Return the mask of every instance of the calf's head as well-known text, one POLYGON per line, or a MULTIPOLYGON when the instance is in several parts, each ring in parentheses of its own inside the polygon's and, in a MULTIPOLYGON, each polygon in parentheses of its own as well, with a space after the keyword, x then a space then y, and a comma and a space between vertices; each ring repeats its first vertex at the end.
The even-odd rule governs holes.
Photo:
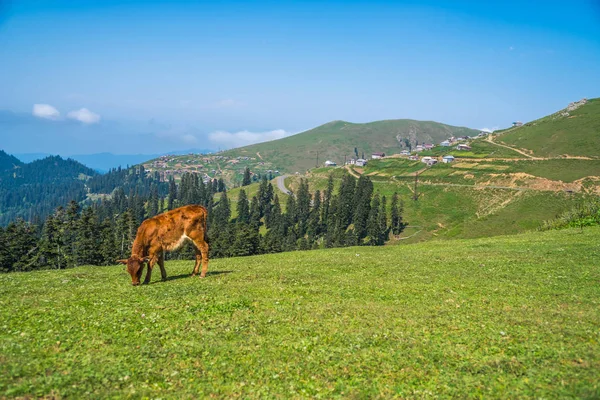
POLYGON ((144 263, 148 262, 149 257, 145 257, 141 258, 135 255, 134 255, 127 259, 117 260, 117 262, 126 265, 126 271, 131 275, 132 281, 132 285, 136 286, 140 284, 140 280, 144 267, 144 263))

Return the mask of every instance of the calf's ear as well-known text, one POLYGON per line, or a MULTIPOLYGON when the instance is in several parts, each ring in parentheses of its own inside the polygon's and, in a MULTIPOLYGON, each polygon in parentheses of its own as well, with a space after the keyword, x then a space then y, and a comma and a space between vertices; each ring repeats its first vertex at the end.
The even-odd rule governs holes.
POLYGON ((121 260, 116 260, 116 262, 122 264, 126 265, 128 260, 126 259, 119 259, 121 260))

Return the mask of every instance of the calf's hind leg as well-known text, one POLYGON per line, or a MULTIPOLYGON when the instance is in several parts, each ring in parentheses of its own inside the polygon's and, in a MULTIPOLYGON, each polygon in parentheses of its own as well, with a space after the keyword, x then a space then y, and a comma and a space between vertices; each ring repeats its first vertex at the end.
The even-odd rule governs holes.
POLYGON ((164 252, 161 252, 158 259, 158 263, 160 268, 162 280, 165 281, 167 278, 167 274, 164 265, 164 252))
POLYGON ((196 260, 192 276, 198 275, 200 264, 202 264, 202 270, 200 275, 201 279, 205 277, 208 270, 209 250, 208 244, 204 239, 204 235, 201 233, 198 234, 192 233, 188 235, 194 244, 196 248, 196 260))

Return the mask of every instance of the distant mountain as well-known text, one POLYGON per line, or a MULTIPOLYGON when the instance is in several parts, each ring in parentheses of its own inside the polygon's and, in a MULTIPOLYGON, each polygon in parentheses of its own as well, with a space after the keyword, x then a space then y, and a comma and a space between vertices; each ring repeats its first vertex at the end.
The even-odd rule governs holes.
MULTIPOLYGON (((190 149, 186 150, 181 150, 158 154, 115 154, 106 152, 90 154, 76 154, 63 157, 73 159, 99 172, 104 173, 109 171, 110 169, 120 167, 124 168, 128 166, 133 166, 166 154, 179 155, 193 153, 209 153, 213 150, 205 149, 190 149)), ((45 158, 51 155, 44 153, 22 153, 14 155, 20 160, 26 163, 45 158)))
POLYGON ((535 156, 546 157, 554 157, 563 155, 578 156, 585 156, 595 158, 600 157, 600 98, 596 98, 572 103, 566 108, 548 116, 526 123, 522 126, 513 128, 500 132, 498 140, 510 146, 525 150, 535 156))
POLYGON ((316 166, 318 152, 318 162, 321 166, 325 160, 330 160, 342 165, 344 158, 356 158, 355 148, 359 157, 370 158, 372 152, 383 152, 387 154, 394 154, 422 143, 438 143, 453 136, 475 136, 479 131, 464 127, 458 127, 430 121, 403 120, 388 120, 365 123, 354 123, 343 121, 334 121, 292 136, 277 140, 243 147, 227 151, 220 154, 232 156, 239 156, 258 157, 269 162, 280 170, 288 172, 304 171, 316 166))
MULTIPOLYGON (((51 156, 41 160, 37 160, 27 164, 21 164, 13 168, 0 171, 0 226, 19 217, 28 220, 38 217, 43 218, 59 206, 64 206, 71 200, 82 201, 86 196, 85 181, 91 177, 96 176, 97 172, 72 159, 65 160, 58 156, 51 156)), ((0 153, 0 158, 5 158, 0 153)))
POLYGON ((14 168, 22 165, 23 164, 20 160, 13 156, 1 150, 0 151, 0 171, 12 170, 14 168))

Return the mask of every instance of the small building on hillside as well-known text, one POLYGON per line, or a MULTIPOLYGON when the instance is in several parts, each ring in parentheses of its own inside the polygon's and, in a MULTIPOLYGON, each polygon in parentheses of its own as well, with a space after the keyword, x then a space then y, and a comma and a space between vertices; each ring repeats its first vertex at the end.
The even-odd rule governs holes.
POLYGON ((381 152, 375 152, 373 153, 372 154, 372 159, 380 159, 385 157, 385 153, 381 152))
POLYGON ((409 160, 417 161, 419 160, 419 156, 417 155, 411 155, 410 157, 409 155, 409 160))
POLYGON ((328 160, 323 164, 327 167, 330 167, 337 166, 337 164, 335 162, 328 160))
POLYGON ((520 121, 515 121, 517 122, 513 122, 512 125, 514 127, 520 127, 524 124, 520 121))
POLYGON ((451 155, 447 155, 442 158, 443 163, 450 163, 454 161, 455 161, 455 157, 451 155))
POLYGON ((367 160, 363 159, 357 159, 355 163, 356 166, 363 167, 367 165, 367 160))
POLYGON ((433 160, 435 158, 428 156, 426 156, 421 158, 421 162, 426 163, 426 164, 433 160))
POLYGON ((466 144, 458 144, 456 147, 457 150, 471 150, 471 146, 470 146, 466 144))
POLYGON ((410 151, 408 150, 402 150, 400 153, 400 155, 406 155, 406 156, 410 155, 410 151))
POLYGON ((435 147, 434 146, 433 144, 424 144, 423 146, 425 150, 429 150, 435 147))
POLYGON ((450 145, 450 141, 448 140, 446 140, 442 142, 441 141, 440 145, 445 147, 449 147, 450 145))
POLYGON ((424 147, 421 145, 417 145, 414 149, 413 151, 415 152, 419 152, 424 151, 424 147))

